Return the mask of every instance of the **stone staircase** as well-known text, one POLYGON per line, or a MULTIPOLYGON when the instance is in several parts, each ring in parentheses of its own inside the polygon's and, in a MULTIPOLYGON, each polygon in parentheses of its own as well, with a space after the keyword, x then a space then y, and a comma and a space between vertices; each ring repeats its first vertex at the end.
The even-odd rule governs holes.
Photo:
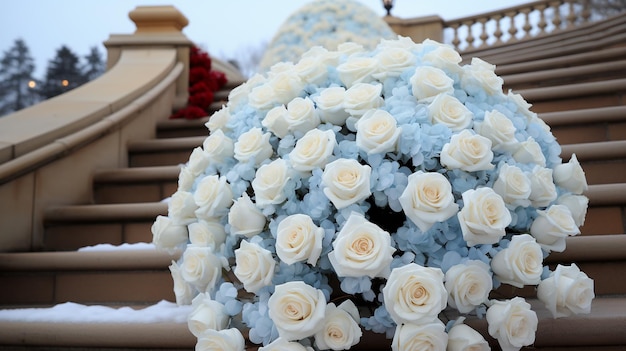
MULTIPOLYGON (((528 296, 539 314, 540 323, 534 348, 544 350, 626 350, 626 281, 620 277, 626 269, 626 110, 626 47, 626 18, 622 16, 591 26, 496 49, 486 49, 465 54, 466 59, 476 56, 498 66, 497 73, 504 78, 505 88, 520 93, 549 125, 562 146, 562 156, 565 161, 575 152, 587 175, 590 204, 582 235, 571 239, 565 252, 548 257, 549 264, 576 262, 595 282, 596 298, 590 315, 555 320, 535 301, 533 289, 502 288, 498 292, 504 296, 512 294, 528 296)), ((172 120, 161 122, 156 131, 157 139, 133 141, 129 146, 128 168, 102 169, 93 174, 93 203, 51 207, 46 211, 44 221, 45 231, 44 246, 42 252, 0 253, 0 308, 45 307, 69 301, 88 305, 127 306, 140 309, 163 300, 174 301, 173 285, 168 266, 178 255, 150 250, 115 251, 75 251, 80 248, 106 243, 115 245, 152 241, 150 227, 156 216, 167 213, 167 204, 161 201, 176 191, 180 165, 186 162, 193 148, 201 145, 207 134, 205 120, 172 120)), ((167 322, 150 324, 14 322, 0 321, 0 350, 142 350, 192 350, 196 342, 184 323, 167 322)), ((225 100, 229 90, 242 82, 231 82, 217 95, 219 100, 225 100)), ((485 321, 471 322, 486 334, 485 321)), ((370 345, 370 336, 366 336, 361 344, 370 345)), ((212 106, 216 111, 223 102, 219 101, 212 106)))

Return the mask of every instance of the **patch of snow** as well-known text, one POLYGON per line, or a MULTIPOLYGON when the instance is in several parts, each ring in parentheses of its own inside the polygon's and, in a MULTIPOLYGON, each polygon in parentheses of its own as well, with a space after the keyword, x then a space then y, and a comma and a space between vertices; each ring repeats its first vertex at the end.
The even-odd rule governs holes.
POLYGON ((156 248, 154 244, 150 243, 141 242, 139 243, 132 243, 134 244, 125 243, 118 245, 105 244, 101 244, 79 248, 78 251, 112 251, 135 250, 155 250, 156 248))

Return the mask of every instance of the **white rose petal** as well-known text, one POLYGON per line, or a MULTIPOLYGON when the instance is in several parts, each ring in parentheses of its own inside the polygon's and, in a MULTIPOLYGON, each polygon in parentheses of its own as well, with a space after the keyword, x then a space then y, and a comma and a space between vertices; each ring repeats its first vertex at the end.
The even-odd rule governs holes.
POLYGON ((501 167, 498 174, 498 177, 494 183, 493 186, 494 191, 502 197, 507 206, 514 209, 519 206, 524 207, 528 207, 531 203, 529 198, 532 190, 531 181, 528 177, 519 167, 511 166, 505 163, 501 167))
POLYGON ((381 50, 375 57, 378 62, 378 71, 372 76, 380 81, 384 81, 387 77, 397 77, 408 68, 415 64, 415 55, 408 49, 400 47, 393 47, 383 50, 381 50))
POLYGON ((301 281, 292 281, 283 284, 277 285, 274 292, 268 302, 269 316, 274 322, 280 337, 290 341, 303 339, 314 335, 323 328, 326 308, 326 300, 323 292, 301 281))
POLYGON ((337 145, 334 132, 330 130, 323 131, 318 129, 314 129, 307 132, 302 138, 297 141, 296 145, 289 155, 289 160, 293 168, 298 171, 305 172, 309 172, 316 168, 323 168, 332 154, 334 147, 337 145))
POLYGON ((405 351, 409 350, 430 351, 446 351, 448 336, 445 331, 445 326, 441 321, 437 320, 430 323, 420 324, 405 324, 397 326, 393 338, 391 347, 392 351, 405 351))
POLYGON ((447 351, 489 351, 490 349, 489 345, 482 335, 480 333, 463 323, 464 318, 461 316, 448 332, 448 340, 447 351))
POLYGON ((286 160, 282 159, 276 159, 270 163, 262 165, 257 171, 255 177, 251 183, 255 196, 256 205, 261 207, 274 204, 280 204, 286 200, 286 194, 283 190, 290 178, 290 170, 286 160))
POLYGON ((195 213, 199 218, 208 219, 225 214, 232 202, 232 193, 230 186, 227 182, 226 177, 215 175, 204 176, 198 184, 197 188, 193 196, 193 198, 198 208, 195 213))
POLYGON ((323 328, 315 334, 315 343, 318 348, 322 350, 328 349, 335 350, 347 350, 358 343, 362 335, 362 332, 358 322, 360 320, 357 308, 351 300, 347 300, 337 307, 334 303, 327 304, 326 308, 324 324, 323 328))
POLYGON ((401 128, 398 128, 396 119, 388 112, 383 110, 370 110, 363 115, 356 124, 357 132, 356 139, 356 143, 359 148, 366 151, 369 154, 392 152, 396 150, 397 141, 401 132, 401 128))
POLYGON ((264 215, 251 200, 247 193, 243 193, 241 197, 234 202, 228 214, 228 222, 230 225, 230 231, 231 235, 242 235, 250 238, 262 232, 266 223, 266 218, 264 215))
POLYGON ((410 79, 411 86, 413 94, 419 102, 429 102, 439 95, 453 94, 454 90, 453 86, 454 82, 444 71, 438 68, 429 66, 418 66, 410 79))
POLYGON ((569 209, 563 205, 553 205, 544 211, 537 210, 538 217, 533 222, 530 228, 530 233, 544 250, 550 251, 563 252, 566 246, 565 240, 569 236, 574 236, 581 233, 575 222, 569 209))
POLYGON ((390 265, 395 249, 391 244, 391 238, 389 233, 367 220, 361 215, 353 212, 349 217, 333 242, 333 250, 328 255, 331 263, 335 271, 339 277, 356 277, 369 276, 370 278, 379 277, 387 277, 390 270, 390 265))
MULTIPOLYGON (((228 121, 232 118, 227 107, 222 106, 222 108, 211 115, 210 119, 204 125, 209 129, 210 133, 214 133, 220 130, 224 131, 228 130, 227 125, 228 121)), ((237 97, 234 96, 237 92, 236 88, 231 91, 229 96, 233 95, 233 100, 229 97, 229 101, 233 104, 237 101, 237 97)))
POLYGON ((444 221, 456 214, 459 207, 455 202, 450 183, 442 174, 434 172, 426 173, 419 171, 408 176, 408 184, 399 199, 402 208, 406 216, 424 232, 431 228, 434 223, 444 221))
POLYGON ((239 280, 244 284, 244 289, 249 292, 254 293, 262 288, 271 284, 274 273, 276 262, 272 256, 271 252, 255 244, 242 240, 239 248, 235 250, 235 265, 234 273, 239 280))
POLYGON ((261 347, 257 351, 313 351, 313 348, 309 347, 305 347, 305 346, 297 342, 293 341, 289 341, 280 337, 275 340, 269 344, 261 347))
POLYGON ((192 173, 188 168, 187 166, 183 165, 180 170, 179 176, 178 179, 178 191, 190 192, 196 179, 196 175, 192 174, 192 173))
POLYGON ((181 277, 187 282, 193 285, 201 292, 208 292, 212 290, 216 283, 221 278, 222 262, 209 247, 203 247, 188 245, 182 256, 182 263, 180 267, 181 277))
POLYGON ((305 98, 296 97, 287 104, 287 113, 286 117, 288 124, 288 128, 290 132, 298 132, 303 134, 317 127, 320 123, 320 118, 316 112, 313 101, 307 97, 305 98))
POLYGON ((295 71, 304 82, 309 84, 320 85, 326 81, 328 74, 328 70, 324 61, 323 58, 320 60, 321 57, 306 57, 304 54, 302 58, 294 67, 295 71))
POLYGON ((196 220, 195 212, 198 207, 194 199, 194 195, 187 191, 178 190, 172 195, 168 204, 168 217, 172 220, 174 224, 186 225, 196 220))
POLYGON ((180 266, 173 260, 169 268, 173 282, 173 289, 175 296, 177 305, 182 306, 191 304, 195 291, 194 287, 182 278, 180 266))
POLYGON ((296 72, 293 69, 281 72, 270 78, 268 83, 272 88, 277 102, 281 104, 286 104, 298 96, 299 96, 304 88, 305 84, 296 72))
POLYGON ((505 229, 511 222, 512 218, 510 213, 501 197, 490 188, 480 188, 475 190, 471 189, 463 193, 462 196, 464 206, 458 214, 458 218, 461 226, 463 237, 469 246, 473 246, 481 244, 495 244, 506 234, 505 229))
POLYGON ((486 263, 476 260, 471 260, 464 263, 455 265, 449 268, 445 275, 445 287, 448 293, 448 304, 462 313, 469 313, 481 304, 488 300, 488 296, 493 287, 492 277, 489 271, 489 267, 486 263))
POLYGON ((583 226, 584 224, 589 202, 589 200, 586 196, 582 195, 568 194, 564 194, 557 199, 557 203, 566 206, 570 211, 575 222, 575 225, 579 227, 583 226))
POLYGON ((399 325, 407 323, 417 324, 428 323, 437 320, 437 316, 447 306, 447 294, 444 284, 444 275, 441 269, 432 267, 424 267, 414 263, 407 264, 407 265, 393 269, 383 290, 384 302, 386 308, 393 320, 399 325))
POLYGON ((486 317, 488 324, 488 331, 491 336, 497 339, 499 344, 503 351, 516 351, 524 347, 534 343, 538 322, 537 314, 531 310, 531 306, 522 297, 516 297, 512 299, 504 301, 494 301, 487 311, 486 317))
POLYGON ((198 339, 195 349, 195 351, 245 351, 245 340, 239 329, 234 328, 217 331, 209 329, 202 334, 198 339))
POLYGON ((331 201, 338 210, 368 198, 371 194, 370 185, 371 167, 367 165, 361 165, 357 160, 351 159, 338 159, 326 165, 322 177, 323 192, 331 201))
POLYGON ((226 233, 223 225, 217 220, 201 220, 188 225, 189 236, 189 240, 192 245, 209 247, 216 251, 224 242, 226 237, 226 233))
POLYGON ((263 84, 256 87, 252 88, 248 96, 248 104, 252 107, 261 110, 269 110, 274 106, 277 101, 277 97, 275 92, 272 86, 268 84, 263 84))
POLYGON ((269 141, 270 133, 263 133, 260 128, 253 128, 247 132, 241 134, 234 146, 235 158, 241 162, 247 162, 254 157, 255 165, 259 165, 271 156, 273 152, 272 146, 269 141))
POLYGON ((575 154, 572 155, 568 163, 564 164, 560 164, 554 167, 553 177, 556 184, 561 187, 575 194, 579 195, 588 189, 588 187, 585 174, 577 159, 575 154))
POLYGON ((382 106, 384 101, 381 96, 382 90, 382 84, 376 84, 358 83, 346 90, 344 104, 345 110, 352 116, 359 117, 369 110, 378 108, 382 106))
POLYGON ((205 332, 203 331, 210 329, 219 331, 226 328, 230 320, 230 317, 227 313, 224 305, 214 300, 212 300, 209 294, 201 293, 195 297, 192 302, 193 309, 188 317, 188 328, 194 336, 199 337, 205 332))
POLYGON ((316 226, 308 215, 302 214, 294 214, 283 219, 278 225, 276 240, 276 252, 279 258, 284 262, 288 264, 305 261, 315 267, 322 250, 322 241, 324 237, 324 229, 316 226))
POLYGON ((209 164, 210 160, 205 152, 202 147, 197 147, 193 149, 193 150, 190 156, 189 160, 187 164, 187 169, 195 176, 197 176, 204 172, 204 171, 209 164))
POLYGON ((422 58, 423 62, 432 64, 433 66, 448 70, 455 73, 459 73, 461 71, 461 67, 459 65, 462 61, 461 55, 450 45, 441 45, 435 49, 425 54, 422 58))
POLYGON ((485 170, 490 170, 495 167, 491 162, 493 159, 493 153, 491 150, 491 141, 484 137, 477 135, 466 129, 452 136, 450 142, 444 145, 441 152, 440 159, 442 165, 449 169, 459 169, 470 172, 485 170))
POLYGON ((490 95, 502 94, 503 79, 495 74, 495 66, 476 57, 473 57, 470 65, 465 65, 461 81, 461 85, 464 89, 472 84, 476 84, 490 95))
POLYGON ((160 215, 158 215, 151 227, 151 232, 153 236, 152 242, 158 249, 167 250, 172 250, 178 248, 187 243, 188 237, 187 229, 184 225, 176 224, 169 217, 160 215))
POLYGON ((266 115, 262 121, 262 126, 266 127, 270 131, 280 138, 284 138, 288 134, 289 130, 289 124, 287 120, 287 115, 288 113, 286 107, 283 105, 279 105, 269 110, 266 115))
POLYGON ((514 152, 521 146, 515 135, 516 129, 512 121, 503 114, 497 110, 493 110, 485 113, 483 121, 475 122, 473 127, 476 132, 492 141, 492 150, 500 152, 514 152))
POLYGON ((348 88, 360 83, 366 83, 373 80, 372 74, 376 72, 378 65, 378 61, 374 58, 362 56, 351 56, 343 63, 338 66, 337 70, 340 79, 344 84, 348 88))
POLYGON ((573 314, 586 314, 590 313, 592 300, 595 296, 594 291, 594 281, 591 279, 574 264, 568 266, 557 265, 555 271, 551 272, 550 276, 542 281, 537 288, 537 297, 543 302, 554 318, 567 317, 573 314))
POLYGON ((553 169, 545 168, 539 166, 535 166, 529 177, 531 180, 531 193, 529 198, 533 207, 546 207, 557 198, 557 194, 556 187, 553 181, 553 169))
POLYGON ((529 104, 520 94, 516 94, 509 90, 507 97, 513 101, 517 106, 517 111, 521 113, 526 116, 528 121, 532 119, 537 117, 536 113, 529 111, 533 104, 529 104))
POLYGON ((473 113, 456 98, 447 94, 438 94, 428 106, 429 118, 433 124, 438 123, 446 126, 456 132, 464 130, 472 124, 473 120, 473 113))
POLYGON ((313 97, 314 102, 315 102, 322 122, 331 123, 338 126, 343 126, 350 115, 344 108, 344 103, 346 91, 344 87, 329 87, 322 90, 318 95, 313 97))
POLYGON ((543 271, 543 254, 541 247, 531 235, 527 234, 522 234, 513 236, 508 247, 497 253, 491 262, 491 268, 498 279, 503 283, 509 284, 522 289, 523 285, 537 285, 541 280, 541 275, 543 271))
POLYGON ((213 163, 218 163, 222 162, 228 158, 233 157, 234 153, 234 144, 233 140, 226 136, 221 130, 217 130, 207 137, 203 143, 203 147, 209 161, 213 163))
POLYGON ((542 152, 541 147, 531 136, 526 141, 519 143, 519 147, 517 149, 513 154, 513 158, 520 163, 533 163, 542 167, 546 167, 546 160, 545 156, 542 152))

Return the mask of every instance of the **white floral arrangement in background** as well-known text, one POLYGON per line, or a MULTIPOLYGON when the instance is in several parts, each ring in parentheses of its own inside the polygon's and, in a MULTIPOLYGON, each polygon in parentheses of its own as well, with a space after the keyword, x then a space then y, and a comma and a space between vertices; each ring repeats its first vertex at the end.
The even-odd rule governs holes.
POLYGON ((264 72, 277 62, 298 62, 302 54, 312 47, 321 46, 329 50, 336 50, 338 45, 347 42, 353 42, 361 45, 370 50, 376 46, 381 38, 393 39, 396 35, 383 19, 368 7, 360 2, 352 0, 315 0, 307 3, 288 17, 278 30, 269 44, 259 64, 260 71, 264 72))
POLYGON ((258 350, 343 350, 357 345, 366 330, 391 339, 391 350, 486 350, 490 346, 483 336, 463 322, 464 317, 487 318, 488 332, 504 350, 517 350, 534 342, 538 318, 523 297, 499 300, 489 299, 490 292, 503 284, 537 286, 537 296, 556 318, 590 311, 594 282, 574 264, 550 270, 542 261, 552 251, 564 251, 567 237, 577 235, 586 215, 588 199, 582 194, 587 187, 584 173, 574 154, 566 164, 560 159, 560 147, 547 126, 520 95, 502 92, 503 80, 494 73, 495 66, 476 58, 464 66, 459 54, 450 47, 430 40, 415 44, 410 38, 383 39, 371 52, 356 43, 341 44, 336 51, 314 46, 296 63, 277 63, 264 75, 256 75, 230 93, 229 102, 206 123, 210 133, 181 169, 178 191, 170 198, 168 216, 159 216, 153 225, 154 243, 162 249, 183 248, 182 257, 171 266, 177 304, 195 306, 189 317, 189 328, 198 339, 197 350, 244 350, 245 338, 239 329, 245 325, 249 342, 264 345, 258 350), (459 319, 444 320, 443 311, 458 311, 459 319))

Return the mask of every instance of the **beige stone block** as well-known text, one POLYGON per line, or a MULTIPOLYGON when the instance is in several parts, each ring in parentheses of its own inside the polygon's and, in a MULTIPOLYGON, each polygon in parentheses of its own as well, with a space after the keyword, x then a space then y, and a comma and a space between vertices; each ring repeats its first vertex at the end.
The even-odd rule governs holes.
POLYGON ((99 224, 89 224, 91 223, 81 224, 80 223, 67 225, 56 225, 45 228, 44 249, 52 251, 71 251, 83 247, 106 243, 114 245, 119 245, 123 243, 123 224, 119 223, 99 224))
POLYGON ((34 193, 34 175, 30 173, 0 185, 0 252, 15 251, 30 251, 32 243, 32 224, 34 193))
POLYGON ((0 163, 3 163, 8 161, 12 159, 13 157, 13 147, 12 143, 4 142, 0 142, 0 163))
POLYGON ((118 184, 112 185, 103 184, 98 186, 94 191, 94 198, 97 204, 125 203, 148 202, 157 202, 161 200, 161 188, 159 184, 134 184, 118 184))

